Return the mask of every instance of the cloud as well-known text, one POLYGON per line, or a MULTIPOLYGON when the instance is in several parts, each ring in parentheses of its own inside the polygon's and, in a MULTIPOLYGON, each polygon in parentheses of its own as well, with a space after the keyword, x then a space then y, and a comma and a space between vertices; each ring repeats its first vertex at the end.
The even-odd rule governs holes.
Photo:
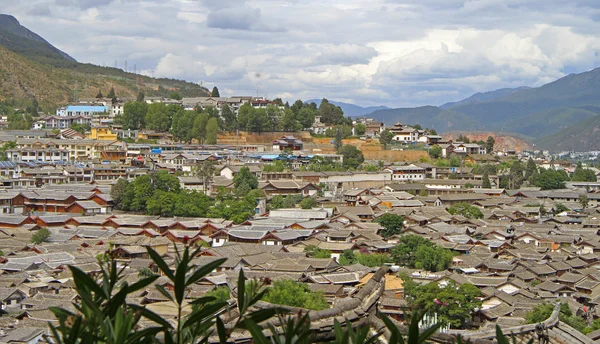
POLYGON ((562 1, 558 0, 373 0, 366 3, 361 0, 293 0, 289 1, 259 0, 36 0, 35 4, 14 0, 3 0, 3 11, 15 15, 23 24, 80 61, 113 66, 115 59, 122 68, 126 59, 131 69, 134 64, 146 74, 184 79, 218 86, 224 95, 257 94, 279 95, 289 100, 325 97, 348 100, 363 105, 409 106, 441 103, 461 99, 474 93, 503 87, 536 86, 574 72, 581 72, 600 66, 600 40, 596 34, 600 29, 600 3, 593 0, 562 1))

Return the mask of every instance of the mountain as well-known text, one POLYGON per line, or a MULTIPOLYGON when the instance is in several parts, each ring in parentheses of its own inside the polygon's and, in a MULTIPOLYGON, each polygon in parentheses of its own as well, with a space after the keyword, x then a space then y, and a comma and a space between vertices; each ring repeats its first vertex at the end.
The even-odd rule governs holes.
POLYGON ((492 91, 480 93, 476 93, 469 97, 459 101, 455 102, 449 102, 444 104, 439 107, 443 109, 448 109, 453 107, 458 106, 477 103, 494 100, 498 99, 529 88, 529 87, 524 86, 516 88, 504 88, 492 91))
POLYGON ((20 24, 16 18, 10 15, 0 14, 0 45, 10 50, 22 55, 36 60, 41 62, 51 60, 64 60, 72 62, 77 62, 72 57, 56 48, 41 37, 20 24))
POLYGON ((558 151, 583 151, 600 150, 600 115, 598 115, 574 124, 551 135, 546 136, 534 141, 536 149, 558 151))
MULTIPOLYGON (((363 107, 356 105, 348 103, 340 102, 331 100, 327 100, 332 104, 340 107, 343 111, 345 116, 350 117, 360 117, 378 110, 389 109, 388 107, 384 106, 379 106, 363 107)), ((310 103, 315 102, 318 107, 323 99, 312 99, 304 102, 310 103)))
POLYGON ((367 115, 368 116, 389 125, 395 124, 397 122, 414 125, 419 124, 425 128, 433 128, 440 132, 445 132, 455 130, 479 130, 483 127, 477 121, 473 121, 463 114, 450 110, 446 110, 433 106, 425 106, 414 108, 405 108, 378 110, 367 115))
POLYGON ((0 100, 13 100, 17 106, 29 105, 35 98, 45 111, 52 111, 68 102, 73 102, 78 98, 95 97, 99 90, 106 94, 113 87, 118 97, 136 97, 141 90, 146 96, 161 96, 168 97, 171 91, 177 91, 184 97, 208 96, 211 92, 197 84, 180 80, 161 78, 154 78, 127 72, 117 68, 103 67, 75 61, 72 57, 56 48, 41 37, 21 25, 14 17, 7 15, 0 15, 0 100))
POLYGON ((539 138, 556 133, 577 123, 594 117, 600 114, 600 68, 578 74, 571 74, 540 87, 532 88, 501 89, 496 91, 476 94, 459 102, 445 104, 441 107, 427 107, 391 109, 382 111, 376 111, 368 115, 376 118, 387 124, 392 124, 398 121, 409 124, 420 124, 425 127, 432 127, 441 132, 461 130, 477 130, 497 132, 515 133, 534 138, 539 138))

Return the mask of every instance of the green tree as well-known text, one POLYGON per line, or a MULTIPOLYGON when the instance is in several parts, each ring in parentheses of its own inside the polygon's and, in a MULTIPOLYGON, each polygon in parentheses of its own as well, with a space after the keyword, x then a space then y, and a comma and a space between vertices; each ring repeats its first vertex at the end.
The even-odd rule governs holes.
POLYGON ((141 91, 139 92, 138 93, 136 99, 137 102, 144 102, 145 98, 145 96, 143 92, 141 91))
POLYGON ((416 259, 415 255, 418 247, 423 246, 433 246, 432 242, 420 236, 416 235, 407 235, 401 237, 398 245, 397 245, 392 249, 391 254, 394 262, 400 265, 410 267, 414 267, 416 259))
POLYGON ((579 161, 571 177, 572 182, 573 181, 582 182, 596 182, 597 178, 595 174, 592 170, 583 168, 581 161, 579 161))
POLYGON ((339 264, 343 266, 352 265, 357 263, 358 261, 357 256, 355 252, 351 250, 346 250, 340 255, 339 260, 339 264))
POLYGON ((584 210, 589 206, 589 199, 587 195, 585 194, 583 194, 578 197, 578 201, 584 210))
POLYGON ((443 286, 437 283, 430 283, 423 285, 417 285, 408 275, 403 275, 402 278, 404 282, 406 298, 411 308, 420 310, 430 313, 436 313, 439 321, 443 324, 447 324, 453 327, 461 327, 472 315, 475 310, 481 307, 482 303, 479 299, 482 295, 480 290, 472 284, 466 283, 457 286, 456 281, 450 280, 447 285, 443 286))
POLYGON ((302 209, 311 209, 318 206, 318 203, 315 198, 311 197, 306 197, 299 204, 302 209))
POLYGON ((81 124, 75 123, 71 125, 70 128, 82 134, 84 134, 88 131, 91 130, 91 126, 88 124, 81 124))
POLYGON ((340 127, 337 127, 335 133, 334 143, 334 147, 336 151, 339 151, 343 144, 342 141, 343 135, 340 127))
POLYGON ((211 93, 211 97, 220 97, 220 94, 218 88, 215 86, 214 86, 211 93))
POLYGON ((283 113, 283 115, 280 122, 280 129, 284 131, 293 131, 301 129, 300 125, 296 119, 294 114, 292 110, 290 109, 285 109, 283 113))
POLYGON ((343 154, 343 165, 348 168, 355 169, 359 167, 364 161, 364 156, 362 152, 355 146, 351 145, 344 145, 339 149, 338 154, 343 154))
POLYGON ((329 306, 323 294, 319 292, 312 292, 309 288, 307 284, 287 279, 285 280, 279 280, 274 282, 272 287, 269 288, 263 298, 262 300, 275 304, 304 308, 314 310, 321 310, 329 308, 329 306))
POLYGON ((392 263, 392 259, 388 254, 370 253, 366 253, 362 254, 357 254, 357 259, 359 264, 369 267, 380 267, 386 265, 384 264, 392 263))
POLYGON ((182 98, 182 97, 180 93, 176 91, 173 91, 169 94, 169 98, 172 99, 177 100, 181 100, 182 98))
POLYGON ((485 170, 482 176, 482 188, 490 188, 492 187, 491 184, 487 170, 486 172, 485 170))
POLYGON ((433 272, 446 270, 452 263, 453 255, 451 251, 442 247, 436 245, 432 246, 422 246, 424 245, 418 247, 415 256, 415 267, 419 269, 423 269, 429 271, 433 271, 433 272))
POLYGON ((380 225, 384 227, 380 234, 385 238, 389 237, 393 235, 400 234, 403 228, 404 224, 404 216, 399 215, 387 213, 375 219, 374 223, 375 222, 379 223, 380 225))
POLYGON ((447 210, 450 214, 455 215, 461 215, 469 219, 480 219, 484 217, 484 216, 480 208, 476 207, 464 202, 460 202, 453 205, 449 208, 447 210))
POLYGON ((212 297, 214 298, 214 300, 210 302, 206 304, 212 304, 225 302, 229 301, 231 297, 229 288, 225 286, 221 286, 214 289, 206 293, 205 296, 212 297))
POLYGON ((208 121, 206 125, 206 143, 209 144, 216 144, 217 142, 217 135, 219 130, 218 123, 217 119, 213 117, 208 120, 208 121))
POLYGON ((236 115, 228 104, 224 104, 221 109, 221 116, 223 119, 223 130, 230 131, 235 131, 237 125, 236 120, 236 115))
POLYGON ((206 130, 209 119, 209 117, 206 113, 202 112, 195 117, 193 124, 192 133, 192 137, 200 143, 204 143, 207 138, 207 134, 206 130))
POLYGON ((436 159, 441 158, 442 154, 442 148, 438 145, 433 145, 429 150, 429 154, 431 158, 436 159))
POLYGON ((366 126, 364 125, 365 124, 359 123, 354 126, 355 134, 359 136, 361 136, 365 134, 366 132, 366 126))
POLYGON ((538 171, 537 166, 533 159, 530 157, 527 162, 525 172, 525 179, 528 181, 529 185, 534 185, 538 175, 538 171))
POLYGON ((48 242, 49 237, 51 236, 51 232, 46 228, 41 228, 35 232, 32 236, 30 241, 34 244, 41 244, 47 242, 48 242))
POLYGON ((334 125, 339 124, 343 119, 343 112, 341 108, 330 103, 329 103, 327 99, 323 98, 320 105, 318 109, 318 114, 321 118, 321 122, 327 125, 334 125))
POLYGON ((107 98, 111 98, 111 99, 116 97, 116 96, 115 92, 114 87, 110 87, 112 88, 110 89, 108 94, 106 96, 107 98))
MULTIPOLYGON (((296 112, 295 111, 298 121, 303 129, 309 128, 313 126, 315 120, 316 112, 316 111, 309 106, 305 106, 296 112)), ((292 104, 292 109, 293 111, 293 107, 297 104, 295 102, 293 106, 292 104)))
POLYGON ((536 179, 535 185, 539 187, 543 190, 562 189, 566 188, 565 181, 566 179, 564 175, 554 169, 549 169, 541 172, 536 179))
POLYGON ((491 136, 488 136, 488 137, 485 144, 486 150, 487 153, 489 154, 493 152, 495 143, 495 139, 491 136))
POLYGON ((213 161, 206 160, 197 164, 194 170, 195 175, 203 182, 203 189, 206 194, 206 192, 209 184, 211 184, 216 171, 215 164, 213 161))
POLYGON ((309 245, 304 248, 304 250, 308 257, 317 258, 331 258, 331 251, 325 249, 321 249, 314 245, 309 245))
POLYGON ((125 191, 129 183, 125 178, 119 178, 111 187, 110 195, 113 200, 115 208, 119 210, 123 208, 123 199, 125 196, 125 191))
POLYGON ((124 105, 123 112, 122 120, 124 129, 137 130, 145 128, 145 119, 147 111, 148 105, 144 102, 129 102, 124 105))
POLYGON ((148 106, 145 119, 146 128, 152 130, 159 132, 164 132, 168 131, 171 127, 171 120, 170 115, 165 104, 159 102, 157 103, 153 103, 148 106))
POLYGON ((99 99, 104 97, 101 90, 98 90, 98 92, 96 96, 97 99, 99 99))
POLYGON ((385 129, 380 135, 380 140, 379 138, 380 143, 384 145, 385 146, 391 143, 393 139, 394 135, 394 134, 387 129, 385 129))
POLYGON ((237 175, 233 179, 236 190, 241 194, 245 194, 250 191, 258 188, 258 178, 251 172, 249 168, 244 166, 240 170, 237 175))
POLYGON ((190 142, 194 137, 193 135, 196 128, 195 122, 199 116, 195 112, 191 111, 187 111, 180 107, 173 115, 172 120, 172 125, 171 132, 176 140, 184 142, 190 142))

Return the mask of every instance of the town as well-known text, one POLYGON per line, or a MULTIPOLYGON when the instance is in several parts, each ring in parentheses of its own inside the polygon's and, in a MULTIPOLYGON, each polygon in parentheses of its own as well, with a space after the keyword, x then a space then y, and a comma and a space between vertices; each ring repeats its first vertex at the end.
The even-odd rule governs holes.
MULTIPOLYGON (((494 136, 476 142, 466 133, 454 141, 416 123, 385 124, 370 117, 346 117, 341 108, 323 99, 319 104, 249 96, 221 97, 215 86, 211 96, 186 98, 173 91, 170 97, 119 98, 112 89, 94 98, 81 98, 48 114, 32 109, 29 119, 5 104, 4 129, 0 133, 0 263, 2 343, 36 343, 51 339, 48 324, 66 332, 60 310, 74 312, 85 288, 75 271, 107 283, 108 265, 121 269, 121 281, 133 285, 147 277, 153 280, 127 295, 127 303, 144 308, 173 325, 183 314, 194 314, 189 305, 207 296, 240 308, 238 316, 224 316, 228 327, 242 316, 243 278, 261 283, 267 290, 253 308, 267 310, 275 303, 295 312, 303 308, 311 317, 310 330, 324 340, 331 339, 335 322, 383 327, 374 315, 385 316, 397 324, 408 324, 412 309, 425 311, 421 329, 438 323, 441 329, 429 340, 448 344, 458 336, 476 343, 496 338, 496 326, 523 341, 545 338, 564 343, 591 343, 600 338, 600 284, 599 233, 600 185, 596 151, 557 155, 550 152, 499 147, 494 136), (194 272, 211 267, 180 294, 175 276, 186 262, 194 272)), ((250 342, 257 335, 248 329, 236 328, 236 342, 250 342)), ((154 316, 143 316, 135 330, 152 328, 154 316)), ((210 342, 223 341, 213 333, 210 342)))

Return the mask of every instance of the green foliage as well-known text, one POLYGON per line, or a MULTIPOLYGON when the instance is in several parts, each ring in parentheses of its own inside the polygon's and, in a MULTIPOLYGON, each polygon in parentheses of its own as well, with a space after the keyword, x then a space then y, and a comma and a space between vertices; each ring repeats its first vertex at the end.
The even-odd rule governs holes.
POLYGON ((354 251, 350 250, 346 250, 344 251, 343 251, 338 260, 338 263, 343 266, 352 265, 357 263, 358 261, 357 255, 354 251))
POLYGON ((303 209, 311 209, 318 206, 318 203, 315 198, 311 197, 307 197, 303 199, 302 200, 299 205, 303 209))
POLYGON ((218 119, 213 117, 209 119, 207 124, 206 127, 206 143, 209 144, 216 144, 217 142, 217 136, 219 129, 217 120, 218 119))
POLYGON ((48 241, 48 240, 51 235, 50 231, 46 228, 41 228, 35 232, 32 236, 30 241, 34 244, 40 244, 48 241))
POLYGON ((321 122, 327 125, 335 125, 340 124, 343 120, 343 112, 341 108, 330 103, 329 103, 327 99, 323 98, 318 108, 317 115, 321 117, 321 122))
POLYGON ((460 202, 453 205, 449 208, 447 210, 450 214, 455 215, 461 215, 469 219, 480 219, 484 217, 484 216, 480 208, 468 204, 464 202, 460 202))
POLYGON ((490 154, 493 152, 495 143, 495 139, 491 136, 488 136, 488 137, 485 143, 486 151, 489 155, 490 154))
POLYGON ((593 170, 589 169, 583 169, 581 161, 579 161, 571 177, 572 182, 573 181, 580 182, 596 182, 597 178, 593 170))
POLYGON ((399 244, 392 249, 391 254, 394 262, 402 266, 423 269, 435 272, 445 270, 451 265, 453 256, 452 252, 440 246, 435 245, 430 241, 422 237, 415 235, 408 235, 401 237, 399 244))
POLYGON ((82 134, 85 134, 86 132, 91 130, 91 126, 88 124, 79 124, 75 123, 70 126, 70 128, 82 134))
POLYGON ((442 153, 442 148, 438 145, 433 145, 429 150, 429 154, 432 159, 436 159, 441 158, 443 151, 442 153))
POLYGON ((400 215, 391 214, 387 213, 377 218, 376 218, 374 222, 378 223, 385 228, 379 233, 385 238, 389 237, 396 234, 400 234, 403 228, 404 224, 404 217, 400 215))
POLYGON ((211 93, 211 97, 220 97, 220 94, 218 88, 215 86, 214 86, 211 93))
POLYGON ((323 294, 319 292, 312 292, 306 284, 291 280, 280 280, 274 282, 272 287, 268 288, 263 300, 274 304, 285 305, 293 307, 299 307, 314 310, 321 310, 329 308, 329 306, 323 294))
POLYGON ((206 160, 197 164, 194 169, 194 173, 197 177, 203 181, 203 187, 206 194, 208 185, 212 182, 214 176, 216 171, 215 164, 213 161, 206 160))
POLYGON ((364 158, 363 154, 356 146, 350 145, 344 145, 339 149, 338 154, 343 154, 343 165, 348 168, 355 169, 359 166, 364 162, 364 158))
POLYGON ((355 134, 356 135, 360 136, 365 134, 366 132, 366 126, 364 125, 365 124, 359 123, 354 126, 355 134))
POLYGON ((123 128, 126 129, 136 130, 143 129, 145 126, 146 115, 148 110, 148 104, 144 102, 139 102, 128 102, 124 105, 123 110, 123 114, 122 118, 123 128))
POLYGON ((380 133, 380 137, 379 139, 380 143, 384 145, 385 146, 391 143, 393 139, 394 135, 394 134, 387 129, 384 130, 384 131, 380 133))
POLYGON ((380 267, 392 262, 390 255, 381 253, 360 253, 355 256, 359 264, 369 267, 380 267))
POLYGON ((478 298, 482 296, 481 291, 474 284, 465 283, 458 286, 454 280, 449 280, 444 287, 438 283, 430 283, 423 285, 419 285, 412 280, 408 275, 402 275, 405 292, 405 297, 409 304, 410 308, 421 310, 425 312, 438 314, 438 319, 441 324, 447 324, 453 327, 460 327, 470 318, 474 310, 480 307, 482 303, 478 298))
POLYGON ((250 191, 258 188, 258 178, 252 173, 250 171, 248 167, 242 167, 238 173, 233 179, 236 190, 237 193, 241 195, 247 194, 250 191))
POLYGON ((167 111, 167 107, 164 103, 159 102, 153 103, 148 106, 145 118, 145 128, 159 132, 164 132, 168 131, 171 127, 171 123, 172 119, 170 116, 171 115, 169 111, 167 111))
POLYGON ((304 250, 305 251, 308 257, 317 258, 331 258, 331 251, 323 249, 321 249, 314 245, 309 245, 304 248, 304 250))
POLYGON ((119 178, 116 182, 116 183, 111 186, 111 189, 110 194, 113 200, 116 209, 120 209, 119 210, 123 208, 123 200, 126 190, 127 187, 129 183, 125 178, 119 178))
MULTIPOLYGON (((143 267, 138 270, 138 278, 144 278, 151 277, 155 275, 154 273, 151 269, 146 267, 143 267)), ((100 261, 104 261, 105 262, 109 261, 109 256, 105 254, 100 254, 101 257, 97 257, 100 261)))
POLYGON ((176 91, 173 91, 169 94, 169 98, 172 99, 177 100, 181 100, 182 98, 182 97, 180 93, 176 91))
POLYGON ((231 299, 229 287, 224 286, 220 286, 206 293, 205 296, 214 298, 214 300, 207 303, 208 304, 212 304, 226 302, 231 299))
POLYGON ((11 150, 16 148, 17 147, 17 143, 14 141, 9 141, 5 143, 0 147, 0 161, 4 161, 8 160, 8 157, 6 153, 7 150, 11 150))
POLYGON ((280 160, 277 160, 272 163, 263 165, 263 172, 284 172, 284 171, 286 167, 284 163, 280 160))
POLYGON ((578 197, 578 201, 584 210, 585 209, 589 206, 589 199, 587 195, 583 194, 578 197))
POLYGON ((491 183, 489 179, 489 176, 487 171, 484 171, 483 175, 482 176, 482 188, 490 188, 492 187, 491 183))
POLYGON ((543 190, 562 189, 566 188, 565 182, 568 178, 565 173, 561 173, 561 172, 554 169, 549 169, 540 172, 535 181, 535 185, 539 187, 543 190))

